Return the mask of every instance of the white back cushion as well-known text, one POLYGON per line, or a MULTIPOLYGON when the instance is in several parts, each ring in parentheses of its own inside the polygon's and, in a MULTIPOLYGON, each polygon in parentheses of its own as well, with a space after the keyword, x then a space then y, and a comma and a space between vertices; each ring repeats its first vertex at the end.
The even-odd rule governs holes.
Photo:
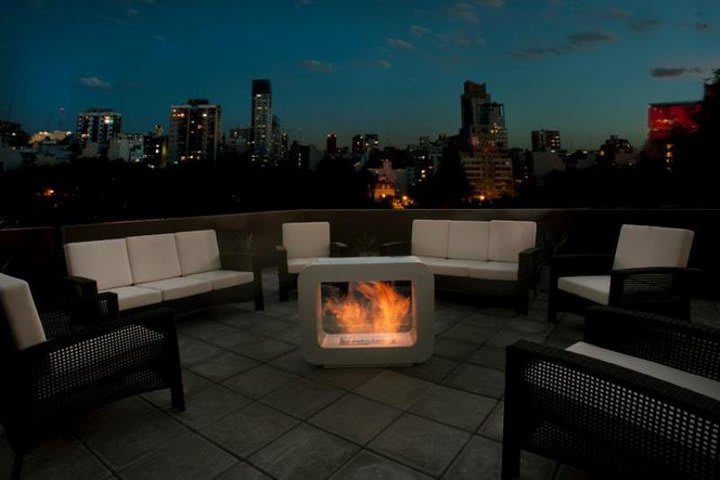
POLYGON ((126 238, 128 252, 134 283, 138 284, 180 276, 181 272, 174 234, 160 234, 156 235, 137 236, 126 238))
POLYGON ((448 254, 449 229, 450 221, 446 220, 414 220, 412 226, 412 230, 411 251, 412 255, 421 256, 447 258, 448 254))
POLYGON ((300 223, 286 223, 282 225, 283 241, 283 245, 287 251, 287 258, 330 257, 330 226, 329 222, 302 222, 300 223))
POLYGON ((615 255, 613 269, 620 269, 655 267, 675 267, 686 268, 695 232, 685 229, 632 225, 622 225, 615 255))
POLYGON ((28 285, 25 281, 9 276, 0 273, 0 305, 9 324, 9 330, 18 349, 23 349, 46 341, 44 331, 28 285))
POLYGON ((526 221, 506 221, 492 220, 490 224, 489 250, 488 257, 490 261, 513 262, 518 262, 520 252, 527 249, 535 247, 537 227, 536 222, 526 221))
POLYGON ((197 231, 192 231, 175 233, 175 238, 180 266, 182 276, 198 273, 213 271, 221 269, 221 264, 219 251, 216 234, 215 230, 201 230, 197 231))
POLYGON ((117 239, 72 243, 64 245, 68 275, 88 278, 96 281, 98 290, 132 285, 133 281, 125 238, 117 239))
POLYGON ((474 221, 449 221, 448 259, 463 259, 484 261, 488 260, 490 222, 474 221))

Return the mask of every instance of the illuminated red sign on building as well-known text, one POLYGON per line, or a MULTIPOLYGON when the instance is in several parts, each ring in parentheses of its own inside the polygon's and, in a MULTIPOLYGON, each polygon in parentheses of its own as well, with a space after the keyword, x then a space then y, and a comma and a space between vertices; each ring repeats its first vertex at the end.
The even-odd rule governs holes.
POLYGON ((673 132, 695 133, 698 128, 697 117, 700 112, 702 106, 702 102, 682 102, 680 103, 666 103, 650 104, 648 111, 648 125, 649 129, 648 136, 649 140, 662 140, 668 138, 673 132))

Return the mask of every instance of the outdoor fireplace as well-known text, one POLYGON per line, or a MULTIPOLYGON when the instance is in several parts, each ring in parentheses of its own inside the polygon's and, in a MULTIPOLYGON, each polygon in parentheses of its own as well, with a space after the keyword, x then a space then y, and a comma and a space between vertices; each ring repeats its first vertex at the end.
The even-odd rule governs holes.
POLYGON ((298 294, 302 349, 305 359, 312 364, 330 366, 389 365, 420 363, 428 359, 433 352, 434 280, 431 270, 415 257, 358 257, 354 258, 322 258, 303 269, 298 278, 298 294))

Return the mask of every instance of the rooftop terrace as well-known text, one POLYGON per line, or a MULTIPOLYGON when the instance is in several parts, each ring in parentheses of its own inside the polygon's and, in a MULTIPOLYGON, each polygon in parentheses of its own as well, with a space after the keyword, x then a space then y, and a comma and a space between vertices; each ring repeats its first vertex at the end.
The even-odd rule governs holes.
MULTIPOLYGON (((436 300, 435 353, 428 363, 411 367, 325 369, 312 367, 303 360, 298 348, 297 302, 292 296, 290 302, 278 303, 278 283, 274 269, 265 269, 263 281, 267 303, 265 312, 255 312, 251 303, 228 304, 189 313, 177 318, 188 410, 180 414, 170 408, 168 390, 121 400, 87 416, 71 431, 48 440, 27 456, 23 478, 84 479, 126 478, 259 478, 398 478, 499 479, 504 385, 504 347, 522 338, 563 348, 583 338, 583 319, 567 313, 556 326, 546 323, 546 297, 542 292, 532 300, 529 316, 518 315, 510 308, 436 300)), ((522 479, 563 479, 588 478, 588 474, 535 455, 523 453, 522 479)), ((710 302, 695 302, 692 320, 719 325, 720 319, 710 302)), ((0 478, 9 476, 12 454, 4 436, 0 436, 0 478)))

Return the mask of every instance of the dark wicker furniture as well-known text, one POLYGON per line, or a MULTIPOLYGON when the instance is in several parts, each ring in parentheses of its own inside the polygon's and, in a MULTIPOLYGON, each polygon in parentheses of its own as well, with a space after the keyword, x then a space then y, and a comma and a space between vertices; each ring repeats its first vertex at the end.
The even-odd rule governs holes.
POLYGON ((646 312, 663 314, 672 317, 686 320, 690 318, 690 303, 693 281, 700 273, 696 270, 673 267, 656 267, 613 270, 614 255, 600 254, 569 254, 553 256, 550 263, 550 279, 548 305, 548 322, 557 323, 557 312, 571 312, 583 314, 586 309, 598 304, 590 300, 559 289, 557 280, 562 277, 593 275, 610 275, 610 284, 608 306, 646 312))
MULTIPOLYGON (((520 451, 526 450, 584 469, 621 478, 646 479, 720 479, 720 401, 644 374, 596 359, 543 345, 521 341, 507 348, 502 478, 517 478, 520 468, 520 451)), ((720 382, 720 330, 650 314, 603 307, 593 307, 587 313, 585 341, 596 346, 654 362, 720 382)))
POLYGON ((184 399, 177 338, 173 312, 167 309, 159 309, 119 318, 116 294, 108 293, 73 299, 58 305, 39 308, 40 318, 47 341, 21 350, 17 349, 12 339, 4 309, 0 309, 0 377, 3 383, 3 390, 0 396, 0 419, 15 455, 12 478, 20 478, 24 455, 48 433, 63 427, 76 418, 108 403, 133 395, 159 389, 170 388, 173 408, 184 410, 184 399))

